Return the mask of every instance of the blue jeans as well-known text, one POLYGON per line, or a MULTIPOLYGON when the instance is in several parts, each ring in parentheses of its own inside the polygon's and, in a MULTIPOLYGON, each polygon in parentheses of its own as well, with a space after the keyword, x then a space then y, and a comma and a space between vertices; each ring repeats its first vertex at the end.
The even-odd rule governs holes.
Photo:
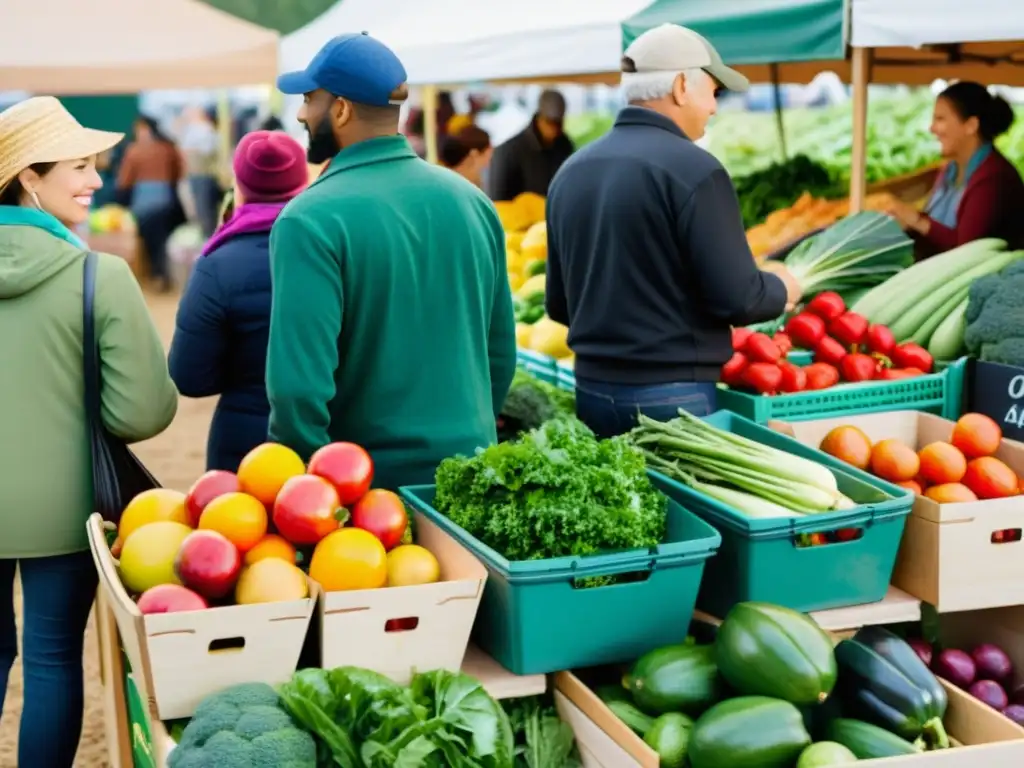
POLYGON ((193 175, 188 178, 195 207, 196 216, 204 239, 209 239, 217 227, 222 194, 217 179, 212 176, 193 175))
POLYGON ((635 426, 638 412, 658 421, 668 421, 676 417, 680 408, 698 416, 708 415, 716 409, 716 384, 708 382, 682 382, 652 385, 627 385, 593 381, 576 377, 576 408, 578 417, 600 438, 606 438, 626 433, 635 426))
POLYGON ((23 600, 23 634, 22 651, 24 686, 23 706, 20 723, 18 765, 27 768, 72 768, 80 739, 84 707, 83 656, 84 634, 97 587, 97 576, 90 551, 65 555, 17 560, 0 560, 0 710, 7 688, 9 673, 18 651, 13 598, 15 570, 19 566, 23 600))

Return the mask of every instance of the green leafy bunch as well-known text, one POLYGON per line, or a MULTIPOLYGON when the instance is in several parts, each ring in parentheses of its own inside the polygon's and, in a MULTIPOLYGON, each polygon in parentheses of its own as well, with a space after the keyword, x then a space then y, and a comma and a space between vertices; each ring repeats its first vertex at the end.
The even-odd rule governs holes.
POLYGON ((600 441, 578 419, 567 417, 551 420, 516 440, 481 449, 475 456, 445 459, 437 469, 434 505, 442 514, 512 562, 652 547, 662 542, 666 532, 667 500, 650 484, 643 455, 622 437, 600 441))

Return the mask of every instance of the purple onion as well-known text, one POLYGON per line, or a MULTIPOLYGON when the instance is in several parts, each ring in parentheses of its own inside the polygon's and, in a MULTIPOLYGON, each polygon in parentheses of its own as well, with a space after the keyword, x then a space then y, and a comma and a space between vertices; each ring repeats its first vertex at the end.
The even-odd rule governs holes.
POLYGON ((1012 703, 1024 705, 1024 682, 1023 682, 1014 688, 1010 696, 1012 703))
POLYGON ((972 658, 965 652, 954 649, 942 650, 935 658, 932 671, 938 676, 945 679, 954 685, 966 690, 976 679, 976 667, 972 658))
POLYGON ((1019 725, 1024 726, 1024 706, 1017 704, 1010 704, 1002 710, 1002 714, 1019 725))
POLYGON ((908 645, 912 648, 926 666, 931 667, 933 656, 933 649, 932 644, 925 640, 920 638, 914 638, 907 641, 908 645))
POLYGON ((970 653, 975 665, 978 678, 996 681, 1002 684, 1009 681, 1012 676, 1013 670, 1012 662, 1004 651, 996 645, 986 643, 978 646, 970 653))
POLYGON ((996 682, 989 680, 978 680, 969 687, 968 693, 975 698, 998 711, 1004 710, 1008 705, 1008 698, 1004 689, 996 682))

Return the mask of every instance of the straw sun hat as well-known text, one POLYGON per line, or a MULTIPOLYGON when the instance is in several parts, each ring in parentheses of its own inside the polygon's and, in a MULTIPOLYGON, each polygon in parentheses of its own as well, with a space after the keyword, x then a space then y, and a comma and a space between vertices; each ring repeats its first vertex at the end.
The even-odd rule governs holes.
POLYGON ((23 170, 36 163, 48 163, 79 159, 96 155, 113 147, 123 138, 123 134, 83 128, 56 97, 42 96, 28 99, 12 106, 0 113, 0 193, 23 170))

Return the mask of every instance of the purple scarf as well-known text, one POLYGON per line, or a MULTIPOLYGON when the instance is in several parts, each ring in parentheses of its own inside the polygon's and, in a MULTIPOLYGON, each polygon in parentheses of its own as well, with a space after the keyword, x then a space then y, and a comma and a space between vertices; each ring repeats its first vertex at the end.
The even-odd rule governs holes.
POLYGON ((287 203, 247 203, 236 209, 230 218, 221 225, 204 246, 201 256, 206 256, 228 240, 238 235, 265 232, 269 232, 277 218, 287 203))

